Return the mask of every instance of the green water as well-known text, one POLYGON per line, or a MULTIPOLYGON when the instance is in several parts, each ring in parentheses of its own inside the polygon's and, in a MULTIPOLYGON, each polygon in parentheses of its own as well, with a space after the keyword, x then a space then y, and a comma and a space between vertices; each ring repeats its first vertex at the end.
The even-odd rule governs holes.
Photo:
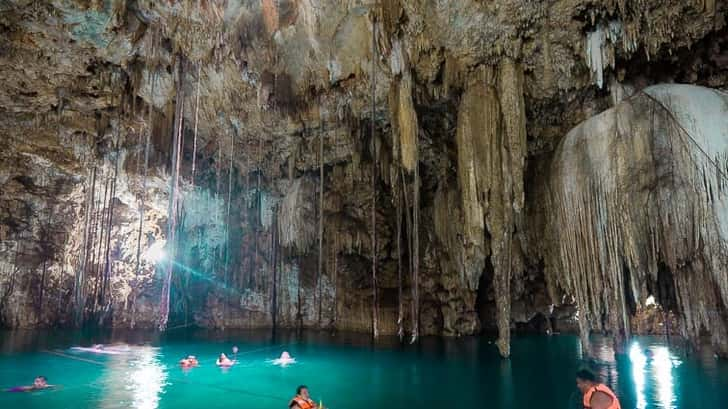
MULTIPOLYGON (((492 342, 485 338, 467 338, 454 340, 424 339, 419 345, 402 347, 388 338, 373 346, 363 335, 342 334, 335 337, 321 333, 306 333, 301 336, 247 332, 216 334, 202 331, 183 333, 173 331, 161 337, 151 333, 133 333, 108 335, 52 332, 0 332, 0 388, 30 384, 36 375, 45 375, 50 383, 62 385, 59 389, 30 393, 0 393, 0 408, 135 408, 140 409, 163 408, 285 408, 297 384, 308 384, 313 398, 334 409, 437 407, 456 408, 571 408, 570 400, 577 399, 572 373, 581 365, 578 338, 571 336, 521 336, 513 339, 511 360, 500 359, 492 342), (136 346, 130 354, 111 356, 72 352, 69 346, 123 341, 136 346), (239 347, 238 364, 226 371, 216 367, 214 361, 219 352, 229 352, 234 344, 239 347), (298 363, 285 368, 272 365, 268 360, 275 358, 284 350, 288 350, 298 363), (184 372, 176 362, 188 354, 197 354, 202 366, 184 372)), ((628 355, 615 360, 605 341, 597 339, 598 372, 620 397, 623 408, 721 408, 728 402, 728 364, 714 359, 710 353, 686 356, 681 350, 667 347, 660 339, 637 338, 628 355)))

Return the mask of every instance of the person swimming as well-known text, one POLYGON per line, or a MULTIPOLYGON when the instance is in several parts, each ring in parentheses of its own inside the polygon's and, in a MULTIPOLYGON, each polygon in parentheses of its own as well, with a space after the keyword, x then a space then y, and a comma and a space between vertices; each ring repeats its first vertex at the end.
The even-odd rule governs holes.
POLYGON ((93 344, 92 346, 88 347, 75 346, 70 348, 72 351, 94 353, 99 354, 118 355, 128 353, 132 351, 131 347, 126 344, 107 345, 101 344, 93 344))
POLYGON ((271 361, 274 365, 278 365, 282 367, 295 363, 296 361, 287 351, 283 351, 280 357, 271 361))
POLYGON ((179 364, 184 368, 198 367, 199 363, 196 357, 192 355, 188 355, 187 357, 179 361, 179 364))
POLYGON ((231 366, 236 362, 233 360, 231 360, 223 353, 222 352, 216 362, 216 366, 227 367, 231 366))
POLYGON ((34 380, 33 385, 29 386, 19 386, 11 388, 6 391, 11 392, 30 392, 42 390, 55 387, 55 385, 51 385, 47 383, 47 380, 45 376, 37 376, 34 380))
POLYGON ((622 409, 619 400, 615 393, 607 386, 599 382, 596 375, 592 372, 583 368, 576 373, 576 386, 583 395, 583 408, 588 409, 622 409))
POLYGON ((317 405, 310 397, 308 389, 306 385, 299 385, 296 390, 296 394, 291 400, 288 405, 289 409, 324 409, 322 405, 317 405))

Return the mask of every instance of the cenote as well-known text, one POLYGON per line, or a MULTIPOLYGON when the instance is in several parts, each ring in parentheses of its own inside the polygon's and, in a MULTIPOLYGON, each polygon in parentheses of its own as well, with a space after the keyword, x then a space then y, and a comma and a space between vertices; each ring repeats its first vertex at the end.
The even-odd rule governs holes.
POLYGON ((0 409, 119 408, 279 408, 306 409, 429 408, 715 408, 728 405, 728 0, 0 0, 0 389, 0 409), (286 351, 297 361, 282 368, 286 351))
POLYGON ((580 396, 574 385, 574 374, 578 367, 589 366, 619 394, 623 408, 717 408, 728 399, 728 365, 707 353, 686 355, 683 348, 669 345, 659 337, 636 337, 630 345, 628 354, 615 359, 607 338, 594 338, 595 359, 582 360, 578 337, 566 335, 546 336, 515 336, 512 343, 513 356, 507 360, 501 358, 492 342, 485 337, 466 337, 458 339, 424 338, 416 345, 403 346, 386 336, 375 345, 359 334, 347 333, 334 336, 322 332, 278 333, 239 331, 222 333, 201 331, 170 332, 163 335, 142 332, 108 335, 73 332, 1 332, 0 378, 4 387, 27 383, 39 374, 45 375, 51 383, 61 385, 56 389, 30 393, 4 393, 0 395, 0 407, 7 408, 211 408, 250 407, 264 409, 285 407, 299 384, 307 384, 315 400, 333 409, 406 408, 433 405, 441 407, 531 408, 535 403, 548 408, 580 408, 580 396), (74 352, 69 345, 126 342, 132 346, 129 354, 109 355, 74 352), (238 347, 238 364, 228 369, 217 368, 214 361, 221 351, 231 354, 232 345, 238 347), (283 351, 289 351, 297 362, 285 367, 276 366, 269 362, 283 351), (177 361, 189 354, 197 355, 200 366, 187 370, 181 369, 177 361))

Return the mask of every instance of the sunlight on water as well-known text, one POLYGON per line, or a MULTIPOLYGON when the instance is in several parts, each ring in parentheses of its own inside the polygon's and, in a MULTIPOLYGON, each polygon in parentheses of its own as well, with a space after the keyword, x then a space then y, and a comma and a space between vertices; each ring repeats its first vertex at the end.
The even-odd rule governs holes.
POLYGON ((167 374, 156 358, 156 351, 152 348, 144 348, 139 352, 139 360, 132 365, 132 371, 129 378, 129 382, 134 387, 133 406, 136 409, 155 409, 158 407, 160 396, 166 383, 167 374))
POLYGON ((161 396, 167 383, 167 373, 164 367, 157 358, 157 349, 152 347, 133 347, 133 352, 127 355, 114 356, 109 362, 104 372, 103 383, 104 387, 103 400, 100 407, 107 408, 116 408, 125 407, 137 409, 154 409, 158 408, 161 396))
POLYGON ((632 364, 632 372, 636 395, 637 400, 636 407, 640 409, 647 407, 648 400, 653 401, 656 406, 667 409, 672 409, 677 407, 676 402, 677 401, 673 376, 673 369, 678 367, 682 362, 672 354, 667 346, 652 346, 647 348, 647 356, 638 342, 634 342, 631 347, 629 353, 630 360, 632 364), (646 377, 649 372, 650 375, 649 384, 654 386, 654 396, 647 396, 646 385, 647 381, 646 377))
POLYGON ((652 367, 653 375, 656 381, 657 387, 657 400, 663 408, 676 408, 674 404, 675 400, 672 371, 673 363, 668 347, 654 347, 652 367))
POLYGON ((191 408, 216 409, 284 409, 299 384, 308 384, 315 400, 335 409, 401 408, 418 407, 487 407, 491 409, 528 409, 536 403, 549 408, 581 408, 581 393, 574 387, 574 373, 585 366, 598 373, 600 379, 616 393, 624 409, 678 408, 683 409, 722 408, 728 399, 728 363, 713 358, 712 354, 685 355, 678 345, 668 345, 663 338, 638 337, 626 347, 627 355, 614 354, 609 338, 594 337, 595 358, 581 362, 579 351, 580 339, 574 336, 518 336, 513 339, 511 360, 502 360, 490 338, 465 337, 455 340, 424 337, 417 346, 399 345, 396 338, 373 345, 358 334, 337 334, 280 332, 275 337, 264 331, 217 332, 194 330, 170 332, 161 337, 156 332, 107 335, 56 332, 0 333, 0 390, 30 383, 41 373, 60 388, 33 393, 0 393, 0 409, 178 409, 191 408), (229 351, 234 345, 239 347, 239 364, 224 371, 214 364, 220 352, 229 351), (70 347, 103 343, 110 346, 129 345, 118 354, 101 354, 86 350, 72 351, 70 347), (295 364, 284 368, 271 364, 270 360, 281 355, 286 350, 297 359, 295 364), (191 352, 199 358, 201 366, 188 370, 180 368, 177 361, 191 352))
POLYGON ((645 386, 645 368, 647 359, 638 343, 634 342, 630 349, 629 356, 632 363, 632 372, 635 385, 635 389, 637 397, 637 409, 644 409, 647 405, 644 388, 645 386))

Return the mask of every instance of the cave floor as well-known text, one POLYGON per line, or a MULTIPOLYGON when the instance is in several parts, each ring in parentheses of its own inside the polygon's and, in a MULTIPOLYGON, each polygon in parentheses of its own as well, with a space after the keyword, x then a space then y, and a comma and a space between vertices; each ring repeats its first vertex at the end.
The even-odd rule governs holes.
MULTIPOLYGON (((388 337, 373 345, 362 334, 330 334, 306 332, 299 336, 287 332, 275 334, 255 331, 217 333, 199 330, 176 330, 162 335, 142 332, 118 333, 27 331, 0 332, 0 388, 32 384, 34 376, 45 375, 50 383, 61 385, 56 389, 30 393, 0 393, 0 408, 84 408, 284 408, 298 384, 308 384, 313 398, 333 409, 439 407, 531 408, 535 398, 541 407, 565 408, 579 407, 572 374, 581 365, 578 338, 569 335, 545 336, 517 336, 513 339, 511 360, 502 360, 488 337, 453 339, 425 338, 417 346, 401 346, 388 337), (129 349, 115 355, 84 352, 72 349, 74 345, 121 343, 130 345, 129 349), (238 346, 238 364, 226 370, 217 367, 214 360, 222 352, 230 353, 233 346, 238 346), (283 369, 270 363, 286 349, 298 362, 283 369), (187 354, 197 355, 201 366, 183 371, 176 363, 187 354)), ((594 364, 602 379, 616 391, 624 408, 682 408, 721 407, 728 399, 728 363, 714 359, 710 353, 687 355, 680 348, 668 347, 662 338, 638 337, 631 343, 629 356, 615 361, 607 339, 594 339, 599 362, 594 364)))

